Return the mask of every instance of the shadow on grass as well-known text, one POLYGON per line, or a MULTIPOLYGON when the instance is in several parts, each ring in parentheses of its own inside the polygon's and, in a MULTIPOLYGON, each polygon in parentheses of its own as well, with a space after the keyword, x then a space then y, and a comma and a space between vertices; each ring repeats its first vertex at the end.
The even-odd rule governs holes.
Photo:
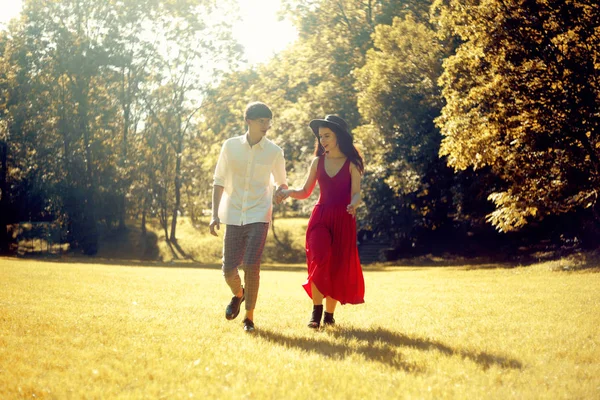
POLYGON ((358 347, 352 348, 343 344, 336 344, 324 339, 315 338, 309 339, 286 336, 280 333, 262 329, 258 332, 258 336, 283 346, 290 347, 296 347, 309 352, 318 353, 333 359, 343 359, 352 354, 358 354, 369 360, 380 362, 394 368, 417 373, 423 371, 423 367, 403 361, 400 352, 402 347, 414 348, 425 351, 437 351, 448 356, 457 356, 477 363, 485 370, 493 366, 511 369, 522 369, 521 361, 498 355, 453 348, 438 341, 416 337, 412 337, 385 329, 380 327, 372 329, 343 328, 338 326, 333 328, 326 329, 327 334, 345 341, 359 341, 358 347))
POLYGON ((371 330, 353 328, 347 329, 336 329, 330 331, 333 336, 348 339, 354 339, 366 341, 371 344, 378 341, 386 343, 389 347, 410 347, 430 351, 438 351, 445 355, 452 356, 458 355, 463 358, 468 359, 480 365, 485 369, 495 365, 503 368, 518 369, 522 368, 522 363, 517 360, 498 355, 490 354, 483 352, 477 352, 461 349, 455 349, 438 341, 416 337, 411 337, 379 327, 371 330))
POLYGON ((423 372, 423 368, 414 363, 410 363, 403 360, 401 355, 388 346, 380 346, 374 347, 372 342, 354 344, 351 347, 345 344, 337 344, 325 339, 320 339, 317 337, 310 339, 283 335, 282 333, 261 329, 255 335, 266 340, 280 345, 286 347, 294 347, 309 352, 317 353, 334 360, 342 360, 354 354, 358 354, 370 361, 376 361, 390 366, 397 369, 415 373, 423 372))
POLYGON ((184 259, 189 260, 196 261, 193 257, 187 254, 185 250, 181 247, 176 238, 171 240, 168 240, 167 243, 173 255, 176 259, 184 259), (177 252, 174 250, 176 248, 177 252))

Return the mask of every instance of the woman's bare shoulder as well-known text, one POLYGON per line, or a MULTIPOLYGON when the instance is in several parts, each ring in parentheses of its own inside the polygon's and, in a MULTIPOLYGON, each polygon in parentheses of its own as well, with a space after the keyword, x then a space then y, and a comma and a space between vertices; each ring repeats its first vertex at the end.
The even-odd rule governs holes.
POLYGON ((350 172, 352 173, 356 173, 360 175, 362 175, 359 170, 357 166, 354 162, 350 162, 350 172))

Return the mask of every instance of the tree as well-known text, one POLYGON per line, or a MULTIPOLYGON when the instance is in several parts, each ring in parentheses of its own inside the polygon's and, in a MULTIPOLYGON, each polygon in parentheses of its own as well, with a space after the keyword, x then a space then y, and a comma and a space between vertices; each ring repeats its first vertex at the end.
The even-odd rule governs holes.
POLYGON ((153 100, 158 100, 158 104, 147 103, 148 110, 162 135, 168 144, 174 160, 173 177, 174 200, 171 216, 171 226, 170 235, 166 235, 166 239, 175 242, 178 215, 181 211, 182 187, 184 168, 183 157, 191 139, 191 128, 195 114, 202 107, 198 97, 206 93, 213 81, 222 73, 237 65, 239 58, 239 49, 228 33, 231 27, 225 22, 221 22, 211 13, 212 9, 207 4, 181 13, 177 18, 168 16, 159 20, 165 35, 164 46, 167 50, 162 64, 156 72, 158 88, 153 100), (220 66, 219 70, 214 66, 220 66))
POLYGON ((392 25, 378 25, 373 36, 375 48, 368 50, 365 65, 355 71, 359 110, 366 123, 355 130, 356 136, 363 145, 367 163, 365 202, 367 206, 366 224, 377 234, 389 236, 398 244, 408 240, 414 242, 421 232, 438 230, 448 222, 453 199, 451 188, 453 184, 453 174, 437 156, 441 137, 433 122, 438 115, 443 104, 437 81, 442 71, 442 62, 452 48, 450 44, 438 41, 437 34, 425 23, 421 23, 409 14, 405 19, 395 18, 392 25))
MULTIPOLYGON (((57 158, 61 163, 58 176, 72 244, 81 246, 85 253, 94 254, 97 250, 98 234, 97 230, 98 210, 110 210, 111 208, 101 208, 101 193, 111 194, 113 180, 106 177, 114 172, 110 157, 114 143, 112 135, 116 130, 114 104, 107 90, 107 81, 110 77, 110 53, 106 45, 111 33, 110 24, 112 20, 111 4, 107 2, 92 2, 84 0, 66 1, 31 0, 25 4, 24 12, 27 16, 25 27, 25 32, 33 46, 32 51, 34 55, 30 79, 40 83, 35 90, 47 90, 58 95, 57 99, 49 98, 49 107, 43 113, 49 120, 57 123, 46 128, 53 133, 44 139, 54 143, 63 142, 57 158)), ((105 214, 108 221, 112 214, 105 214)))
POLYGON ((444 137, 440 151, 455 170, 488 166, 505 184, 489 196, 497 209, 488 215, 488 220, 501 231, 515 230, 547 216, 567 213, 586 208, 597 213, 600 164, 598 150, 600 146, 598 132, 600 117, 597 112, 600 100, 600 76, 597 63, 600 53, 600 34, 597 28, 600 17, 600 6, 595 1, 542 1, 526 0, 518 2, 496 0, 485 2, 471 1, 437 0, 434 6, 436 20, 446 35, 458 37, 461 43, 455 54, 446 60, 441 81, 446 104, 437 123, 444 137))
POLYGON ((148 30, 148 26, 152 23, 153 17, 159 8, 159 4, 154 0, 116 3, 111 9, 112 19, 116 22, 109 25, 110 33, 107 38, 106 46, 111 57, 112 77, 107 83, 110 87, 110 91, 117 94, 116 98, 120 109, 118 123, 121 133, 119 155, 116 170, 118 176, 116 192, 117 201, 115 205, 118 211, 119 229, 124 229, 127 210, 126 198, 136 175, 134 157, 130 149, 138 131, 138 124, 143 116, 144 108, 144 83, 150 81, 150 70, 152 65, 158 58, 154 43, 156 34, 152 35, 148 30))
MULTIPOLYGON (((175 238, 177 215, 181 211, 182 184, 191 173, 191 166, 182 160, 197 122, 194 117, 205 92, 221 73, 236 64, 238 48, 229 35, 230 23, 214 16, 214 2, 198 0, 176 2, 155 0, 91 2, 87 0, 27 0, 24 5, 24 17, 11 34, 1 38, 0 79, 1 140, 6 144, 6 168, 0 170, 0 182, 11 190, 3 189, 0 199, 20 212, 9 214, 18 221, 25 212, 30 219, 48 218, 62 220, 72 245, 91 255, 97 251, 98 224, 103 222, 109 230, 117 220, 122 228, 127 210, 152 210, 152 199, 141 187, 156 187, 156 174, 142 167, 158 164, 147 155, 154 151, 143 134, 159 132, 168 146, 161 160, 174 163, 164 167, 164 174, 173 180, 173 191, 167 183, 161 193, 162 204, 171 204, 171 238, 175 238), (138 167, 135 162, 151 159, 138 167), (140 194, 140 201, 130 196, 140 194), (33 200, 40 206, 32 209, 33 200)), ((230 6, 231 2, 219 2, 220 9, 230 6)))
MULTIPOLYGON (((0 33, 1 56, 0 61, 0 140, 2 144, 1 197, 0 202, 2 213, 0 224, 4 233, 7 224, 14 224, 24 220, 46 220, 56 214, 57 206, 53 192, 46 196, 42 195, 54 181, 56 150, 52 143, 50 135, 42 141, 38 140, 36 132, 47 132, 52 123, 43 112, 47 109, 49 96, 42 81, 34 78, 32 73, 35 69, 35 44, 29 38, 21 20, 15 19, 11 23, 7 31, 0 33)), ((2 251, 8 251, 7 235, 2 240, 2 251)))

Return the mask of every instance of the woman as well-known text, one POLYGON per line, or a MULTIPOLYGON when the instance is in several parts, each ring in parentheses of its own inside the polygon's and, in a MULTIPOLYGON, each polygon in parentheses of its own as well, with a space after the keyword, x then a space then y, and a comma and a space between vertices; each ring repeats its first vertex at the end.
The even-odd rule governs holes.
POLYGON ((303 187, 299 189, 284 189, 279 193, 282 198, 304 199, 310 196, 316 183, 319 183, 320 197, 312 212, 308 225, 306 236, 306 250, 308 270, 308 277, 303 286, 313 301, 313 311, 308 327, 315 329, 320 328, 323 311, 323 299, 325 299, 325 315, 323 321, 323 325, 333 325, 335 321, 333 316, 337 303, 359 304, 364 302, 364 281, 357 248, 356 227, 355 215, 357 207, 361 199, 360 187, 361 177, 364 170, 362 158, 353 144, 346 122, 340 116, 328 115, 323 119, 314 119, 309 124, 316 137, 315 157, 312 161, 308 175, 303 187))

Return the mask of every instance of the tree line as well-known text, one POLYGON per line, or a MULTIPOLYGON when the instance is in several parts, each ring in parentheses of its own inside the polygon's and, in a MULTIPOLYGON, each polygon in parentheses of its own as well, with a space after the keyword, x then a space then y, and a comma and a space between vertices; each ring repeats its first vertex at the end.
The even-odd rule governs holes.
MULTIPOLYGON (((2 211, 1 231, 6 235, 4 227, 22 221, 59 221, 70 244, 89 254, 97 252, 99 226, 114 229, 124 228, 126 219, 131 216, 140 217, 143 230, 148 215, 159 219, 167 240, 176 240, 177 219, 181 212, 195 212, 198 194, 207 183, 196 162, 208 148, 197 127, 202 96, 222 72, 238 66, 241 50, 231 36, 231 22, 223 17, 232 6, 232 2, 139 0, 129 1, 61 0, 25 0, 22 14, 0 37, 0 105, 3 166, 0 176, 2 211)), ((3 249, 7 250, 7 238, 3 237, 3 249)))
MULTIPOLYGON (((599 114, 600 7, 595 1, 509 0, 394 0, 390 1, 284 0, 281 15, 292 20, 300 33, 297 41, 265 63, 249 67, 242 62, 241 48, 230 37, 232 19, 218 18, 231 4, 224 2, 140 0, 136 1, 26 0, 23 16, 0 36, 0 153, 1 227, 22 220, 61 220, 72 244, 92 254, 97 246, 97 227, 122 228, 127 218, 137 217, 143 227, 147 217, 159 218, 167 240, 176 240, 177 216, 183 214, 195 217, 210 204, 212 173, 222 140, 244 131, 242 112, 249 100, 264 100, 276 113, 269 136, 284 149, 291 185, 302 184, 315 143, 307 121, 333 112, 347 119, 366 161, 362 207, 358 215, 361 233, 390 242, 400 253, 445 250, 472 243, 475 249, 542 240, 577 241, 594 247, 598 236, 599 114)), ((307 214, 307 203, 288 202, 276 212, 307 214)))

